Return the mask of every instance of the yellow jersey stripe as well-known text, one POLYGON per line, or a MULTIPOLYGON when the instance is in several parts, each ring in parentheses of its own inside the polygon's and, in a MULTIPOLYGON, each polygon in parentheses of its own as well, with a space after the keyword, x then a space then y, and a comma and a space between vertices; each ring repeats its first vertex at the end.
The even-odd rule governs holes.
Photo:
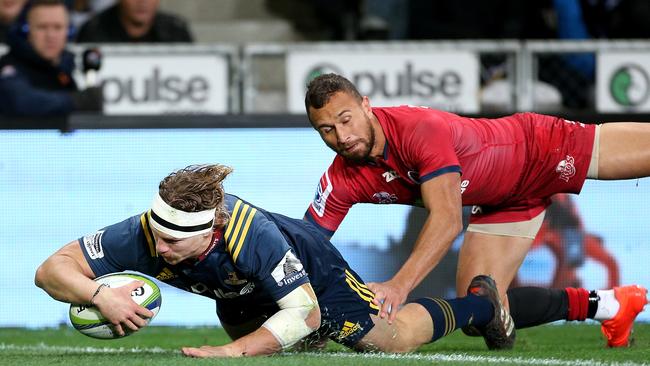
POLYGON ((376 305, 372 303, 372 301, 374 297, 370 297, 362 293, 355 282, 354 282, 348 277, 347 276, 346 281, 352 290, 356 292, 362 300, 368 302, 370 307, 376 310, 379 310, 379 306, 376 305))
POLYGON ((244 203, 243 207, 239 213, 231 218, 233 220, 236 222, 234 228, 231 233, 231 235, 226 237, 228 244, 227 249, 232 255, 233 251, 233 248, 238 238, 241 234, 241 227, 247 212, 250 206, 244 203))
POLYGON ((346 269, 345 271, 346 277, 350 278, 357 286, 359 290, 365 293, 369 296, 373 298, 374 298, 374 293, 364 284, 360 282, 346 269))
POLYGON ((150 216, 150 211, 146 212, 148 213, 143 213, 140 218, 141 225, 150 251, 150 255, 153 257, 157 257, 157 255, 156 251, 152 233, 151 233, 149 225, 148 220, 150 216))
POLYGON ((236 203, 232 212, 231 219, 228 224, 225 232, 224 237, 228 238, 229 237, 233 227, 234 227, 234 219, 238 213, 240 207, 243 201, 239 200, 236 203))
POLYGON ((360 292, 358 288, 354 282, 353 282, 348 278, 346 278, 346 281, 351 289, 359 295, 364 301, 371 302, 372 300, 372 298, 360 292))
MULTIPOLYGON (((366 289, 372 293, 365 284, 356 279, 353 274, 346 269, 345 272, 346 276, 350 278, 361 288, 366 289)), ((373 295, 374 297, 374 294, 373 295)))
POLYGON ((234 263, 236 261, 238 256, 244 244, 251 223, 257 211, 257 208, 252 208, 249 213, 246 220, 244 227, 241 234, 240 233, 239 238, 235 247, 234 254, 232 254, 234 263))

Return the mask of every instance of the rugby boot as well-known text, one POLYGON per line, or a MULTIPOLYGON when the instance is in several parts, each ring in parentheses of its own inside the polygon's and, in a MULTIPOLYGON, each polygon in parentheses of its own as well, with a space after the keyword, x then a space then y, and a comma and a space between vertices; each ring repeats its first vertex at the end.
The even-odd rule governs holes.
POLYGON ((494 316, 490 322, 486 325, 481 327, 475 326, 469 326, 462 330, 467 334, 477 333, 483 337, 488 348, 492 350, 499 349, 510 349, 514 346, 516 334, 514 322, 506 308, 502 304, 495 281, 490 276, 484 275, 478 275, 472 279, 467 292, 479 296, 484 297, 494 306, 494 316))
POLYGON ((647 297, 647 289, 638 285, 629 285, 631 286, 614 287, 614 293, 616 298, 620 305, 619 310, 613 318, 602 322, 601 329, 607 340, 607 347, 628 347, 630 344, 630 336, 633 330, 634 320, 648 302, 647 297))

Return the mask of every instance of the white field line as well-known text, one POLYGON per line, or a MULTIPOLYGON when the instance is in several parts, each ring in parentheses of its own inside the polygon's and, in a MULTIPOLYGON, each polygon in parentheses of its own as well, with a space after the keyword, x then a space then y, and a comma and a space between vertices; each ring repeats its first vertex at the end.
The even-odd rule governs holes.
MULTIPOLYGON (((302 355, 317 358, 347 358, 370 359, 411 360, 419 361, 452 363, 461 362, 505 364, 528 365, 567 366, 650 366, 646 363, 624 362, 615 362, 609 363, 591 359, 581 359, 567 360, 552 358, 531 358, 496 356, 475 356, 461 353, 455 354, 421 354, 415 353, 407 354, 363 353, 348 353, 344 352, 328 353, 306 352, 308 353, 284 353, 283 356, 302 355)), ((146 348, 137 347, 133 348, 87 347, 55 346, 50 346, 42 343, 28 346, 0 343, 0 351, 52 352, 61 353, 88 354, 126 354, 130 353, 137 354, 147 353, 156 354, 180 354, 180 350, 171 350, 158 347, 146 348)))
POLYGON ((178 353, 180 354, 180 350, 170 350, 157 347, 147 348, 142 348, 138 347, 132 348, 118 347, 120 348, 102 347, 82 347, 60 346, 52 346, 41 343, 37 345, 27 345, 29 346, 0 343, 0 351, 10 351, 43 352, 65 353, 86 354, 110 354, 141 353, 169 354, 178 353))
POLYGON ((475 356, 461 353, 455 354, 416 354, 418 353, 404 354, 368 353, 361 354, 340 352, 342 353, 305 353, 310 356, 326 358, 329 357, 352 358, 386 359, 405 360, 419 360, 433 362, 447 362, 451 363, 458 362, 491 363, 499 364, 536 365, 565 366, 603 366, 607 365, 614 366, 646 366, 650 365, 645 363, 623 362, 615 362, 609 363, 591 359, 581 359, 567 360, 552 358, 530 358, 516 357, 494 356, 475 356))

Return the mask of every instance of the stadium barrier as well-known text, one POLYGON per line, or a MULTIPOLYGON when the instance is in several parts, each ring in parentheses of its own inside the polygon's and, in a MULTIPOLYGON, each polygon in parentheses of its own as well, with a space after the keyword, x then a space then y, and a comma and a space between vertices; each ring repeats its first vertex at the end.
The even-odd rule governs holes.
MULTIPOLYGON (((322 72, 338 72, 353 80, 375 105, 409 104, 430 106, 465 114, 506 113, 525 110, 552 113, 598 112, 603 113, 650 113, 650 41, 517 41, 454 41, 325 43, 182 45, 103 45, 99 47, 105 57, 99 75, 105 85, 106 115, 194 114, 273 114, 302 113, 302 103, 305 83, 312 77, 322 72)), ((80 58, 83 50, 96 45, 70 45, 80 58)), ((80 70, 76 77, 83 86, 83 76, 80 70)), ((0 53, 6 52, 6 47, 1 46, 0 53)))

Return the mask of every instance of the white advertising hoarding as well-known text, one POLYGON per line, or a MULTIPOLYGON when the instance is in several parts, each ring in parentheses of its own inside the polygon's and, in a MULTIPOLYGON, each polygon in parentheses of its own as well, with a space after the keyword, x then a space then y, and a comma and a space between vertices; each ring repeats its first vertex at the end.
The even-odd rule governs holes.
POLYGON ((348 78, 356 85, 362 95, 368 96, 373 106, 412 105, 426 106, 454 112, 475 113, 479 111, 478 91, 479 87, 479 63, 477 55, 471 52, 435 52, 375 50, 312 50, 308 51, 298 50, 288 52, 286 64, 288 92, 288 108, 291 113, 305 113, 304 98, 307 82, 320 74, 333 72, 348 78))
POLYGON ((173 55, 168 54, 134 55, 108 53, 104 57, 100 75, 104 88, 104 113, 112 115, 169 114, 182 113, 206 113, 222 114, 228 112, 228 63, 225 56, 213 54, 173 55))
POLYGON ((597 60, 597 111, 602 112, 650 112, 650 52, 634 52, 604 51, 598 53, 597 60))

